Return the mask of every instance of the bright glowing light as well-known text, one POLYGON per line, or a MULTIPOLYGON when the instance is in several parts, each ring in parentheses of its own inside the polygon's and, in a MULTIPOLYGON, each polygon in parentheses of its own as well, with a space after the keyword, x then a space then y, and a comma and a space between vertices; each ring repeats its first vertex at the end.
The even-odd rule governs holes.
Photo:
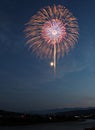
POLYGON ((50 62, 50 66, 53 67, 54 65, 54 63, 52 62, 50 62))
POLYGON ((57 30, 53 30, 52 33, 52 35, 57 35, 58 34, 57 30))

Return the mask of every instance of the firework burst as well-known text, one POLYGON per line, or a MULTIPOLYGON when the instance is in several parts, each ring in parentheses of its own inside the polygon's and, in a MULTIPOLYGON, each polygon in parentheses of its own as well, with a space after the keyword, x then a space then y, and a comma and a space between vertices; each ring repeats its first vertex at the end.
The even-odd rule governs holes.
POLYGON ((78 37, 78 26, 77 19, 70 13, 68 9, 61 5, 55 6, 57 5, 52 5, 54 6, 48 6, 38 11, 37 14, 34 15, 26 25, 25 32, 26 32, 26 36, 28 39, 27 44, 29 44, 29 48, 33 49, 32 50, 32 52, 34 52, 41 58, 46 58, 53 59, 54 66, 54 70, 56 70, 56 58, 57 60, 60 56, 64 56, 64 54, 68 52, 70 48, 74 47, 74 45, 77 41, 78 37))

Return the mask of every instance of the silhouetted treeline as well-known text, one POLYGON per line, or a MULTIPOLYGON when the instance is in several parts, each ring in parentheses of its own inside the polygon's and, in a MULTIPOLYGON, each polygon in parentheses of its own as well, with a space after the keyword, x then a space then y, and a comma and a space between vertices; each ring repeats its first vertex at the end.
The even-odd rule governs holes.
POLYGON ((14 112, 2 111, 1 109, 0 114, 0 125, 30 125, 40 123, 56 122, 74 121, 82 121, 86 119, 95 119, 95 109, 89 109, 87 110, 77 110, 65 112, 51 113, 53 112, 46 114, 43 115, 39 114, 32 114, 18 113, 14 112))

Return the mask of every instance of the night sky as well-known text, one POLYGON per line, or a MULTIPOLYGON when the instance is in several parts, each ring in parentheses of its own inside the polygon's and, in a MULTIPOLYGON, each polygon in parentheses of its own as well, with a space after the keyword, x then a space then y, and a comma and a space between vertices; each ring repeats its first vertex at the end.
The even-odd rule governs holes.
POLYGON ((1 0, 0 3, 0 109, 6 110, 17 111, 27 111, 40 110, 60 108, 83 107, 95 107, 95 0, 32 0, 1 0), (53 68, 49 64, 50 61, 47 59, 44 60, 39 58, 29 50, 26 44, 27 39, 25 37, 24 31, 25 27, 25 23, 40 9, 48 5, 52 5, 55 4, 60 4, 64 6, 70 10, 77 19, 79 24, 79 39, 74 48, 70 50, 70 52, 62 58, 57 61, 57 73, 55 78, 53 68))

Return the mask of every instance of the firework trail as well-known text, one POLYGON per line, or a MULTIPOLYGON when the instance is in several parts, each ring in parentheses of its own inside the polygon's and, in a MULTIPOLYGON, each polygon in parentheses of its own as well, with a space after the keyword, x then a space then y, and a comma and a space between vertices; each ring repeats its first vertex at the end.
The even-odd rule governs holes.
POLYGON ((68 9, 61 5, 55 5, 51 6, 48 6, 42 9, 41 9, 33 16, 32 17, 26 25, 25 32, 26 32, 26 36, 28 39, 27 44, 28 44, 30 49, 32 49, 32 52, 37 53, 35 54, 41 58, 46 58, 53 59, 54 67, 54 71, 56 71, 56 60, 60 57, 62 56, 63 57, 65 53, 68 53, 69 49, 73 47, 75 46, 73 45, 77 42, 78 36, 78 26, 77 19, 70 13, 68 9))

